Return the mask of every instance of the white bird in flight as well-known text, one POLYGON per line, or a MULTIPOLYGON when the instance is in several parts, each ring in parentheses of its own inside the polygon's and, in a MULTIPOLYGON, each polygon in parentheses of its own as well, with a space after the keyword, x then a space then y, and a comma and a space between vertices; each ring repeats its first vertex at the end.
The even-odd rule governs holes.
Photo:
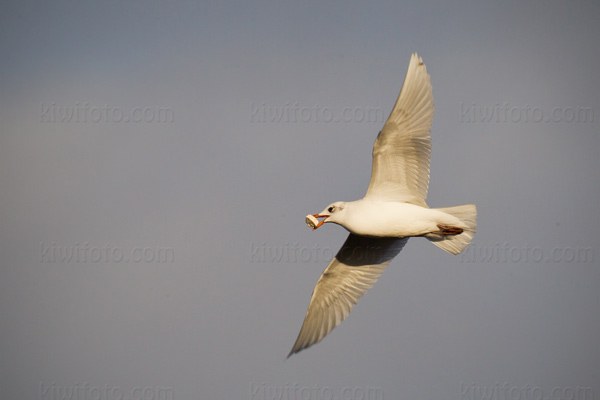
POLYGON ((430 209, 426 203, 429 180, 431 142, 430 133, 434 110, 431 79, 422 60, 415 52, 411 58, 406 76, 395 106, 374 143, 372 175, 367 192, 363 199, 350 202, 339 201, 328 205, 321 213, 307 216, 306 222, 313 230, 328 222, 340 225, 351 233, 335 257, 324 271, 314 289, 303 324, 296 341, 288 357, 320 341, 345 319, 359 299, 371 288, 394 257, 399 253, 410 237, 422 236, 449 253, 458 255, 472 240, 476 230, 476 208, 474 204, 443 208, 430 209), (319 223, 317 218, 324 218, 319 223))

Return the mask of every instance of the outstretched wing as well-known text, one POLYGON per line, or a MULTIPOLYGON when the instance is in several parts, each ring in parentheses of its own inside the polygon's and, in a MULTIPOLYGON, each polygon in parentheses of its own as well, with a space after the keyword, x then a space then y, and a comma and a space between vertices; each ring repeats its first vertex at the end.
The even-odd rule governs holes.
POLYGON ((325 270, 315 286, 304 321, 296 341, 288 357, 320 341, 347 317, 353 307, 358 301, 373 285, 390 262, 400 251, 409 238, 379 238, 358 236, 351 233, 336 256, 325 270))
POLYGON ((430 79, 422 60, 415 52, 411 58, 407 73, 400 93, 395 105, 382 130, 377 137, 373 149, 373 163, 371 179, 365 198, 369 198, 386 201, 406 202, 421 206, 427 207, 426 200, 429 181, 431 141, 430 133, 434 110, 432 90, 430 79))

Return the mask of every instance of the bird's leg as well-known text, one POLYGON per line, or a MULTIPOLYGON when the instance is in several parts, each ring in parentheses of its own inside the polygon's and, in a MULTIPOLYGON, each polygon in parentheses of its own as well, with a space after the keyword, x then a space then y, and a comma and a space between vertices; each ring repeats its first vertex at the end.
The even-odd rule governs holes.
POLYGON ((464 230, 461 228, 443 225, 437 225, 440 230, 431 232, 431 233, 435 234, 448 235, 452 235, 461 234, 464 230))

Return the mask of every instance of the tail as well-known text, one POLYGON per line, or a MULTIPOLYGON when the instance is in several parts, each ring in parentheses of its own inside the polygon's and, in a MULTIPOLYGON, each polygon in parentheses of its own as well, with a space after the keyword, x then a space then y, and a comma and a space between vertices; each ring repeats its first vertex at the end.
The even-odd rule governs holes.
POLYGON ((452 254, 458 254, 464 250, 471 242, 476 232, 476 224, 477 212, 475 204, 468 204, 459 206, 435 209, 453 216, 459 219, 461 223, 458 228, 462 229, 462 232, 458 234, 444 234, 433 232, 429 234, 425 235, 432 243, 444 250, 452 254))

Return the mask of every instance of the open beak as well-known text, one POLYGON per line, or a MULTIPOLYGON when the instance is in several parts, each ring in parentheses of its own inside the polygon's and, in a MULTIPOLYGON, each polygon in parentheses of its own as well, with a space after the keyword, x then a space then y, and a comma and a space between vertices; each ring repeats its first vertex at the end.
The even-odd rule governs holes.
POLYGON ((313 217, 318 218, 325 218, 319 222, 315 227, 313 230, 315 230, 324 224, 329 216, 329 215, 314 214, 313 217))
POLYGON ((313 232, 315 230, 325 223, 327 219, 327 218, 331 216, 329 215, 314 214, 312 215, 307 216, 307 224, 310 220, 309 226, 313 229, 313 232), (322 220, 317 222, 316 218, 325 218, 322 220), (312 217, 314 218, 309 218, 312 217))

